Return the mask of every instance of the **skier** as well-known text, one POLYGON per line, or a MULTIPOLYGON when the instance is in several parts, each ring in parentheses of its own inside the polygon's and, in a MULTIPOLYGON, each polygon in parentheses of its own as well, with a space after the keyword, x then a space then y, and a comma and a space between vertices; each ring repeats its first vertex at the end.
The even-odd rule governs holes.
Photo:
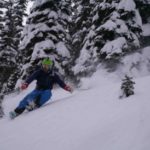
POLYGON ((44 58, 42 62, 42 67, 34 72, 21 86, 21 90, 25 90, 32 81, 35 80, 37 81, 36 86, 36 88, 30 93, 23 98, 16 109, 15 110, 10 112, 9 114, 11 119, 13 119, 22 113, 26 109, 29 111, 33 110, 33 109, 41 107, 44 104, 50 99, 52 95, 51 91, 53 87, 53 84, 57 83, 60 87, 72 93, 73 91, 73 89, 68 85, 66 85, 54 71, 53 66, 53 61, 48 58, 44 58))

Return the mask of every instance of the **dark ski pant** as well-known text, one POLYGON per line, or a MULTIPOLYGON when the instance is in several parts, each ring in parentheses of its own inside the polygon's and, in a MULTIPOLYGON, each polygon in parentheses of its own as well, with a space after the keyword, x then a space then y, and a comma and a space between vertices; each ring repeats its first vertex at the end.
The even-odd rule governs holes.
POLYGON ((22 99, 18 106, 15 110, 15 111, 17 114, 21 114, 26 108, 26 107, 29 103, 33 101, 34 102, 36 103, 37 107, 39 107, 46 103, 50 98, 51 98, 52 94, 50 89, 46 90, 38 90, 36 89, 34 90, 23 98, 23 101, 22 99))

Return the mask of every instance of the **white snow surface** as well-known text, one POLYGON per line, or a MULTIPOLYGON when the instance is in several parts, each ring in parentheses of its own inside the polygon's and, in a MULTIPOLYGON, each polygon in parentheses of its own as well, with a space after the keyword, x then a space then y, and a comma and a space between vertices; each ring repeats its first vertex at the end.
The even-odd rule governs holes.
POLYGON ((146 24, 144 24, 143 27, 143 35, 146 36, 150 36, 150 23, 146 24))
POLYGON ((150 86, 150 76, 134 79, 135 83, 135 95, 128 98, 118 99, 119 95, 121 82, 115 74, 107 74, 101 71, 97 71, 91 78, 86 78, 82 80, 82 85, 80 89, 77 89, 71 94, 61 89, 54 89, 52 99, 43 107, 29 113, 25 112, 20 116, 13 120, 8 119, 8 112, 14 109, 22 98, 34 88, 35 83, 32 83, 27 90, 17 95, 12 95, 5 97, 4 109, 5 111, 5 117, 0 120, 0 150, 29 150, 33 149, 38 150, 50 150, 48 149, 57 150, 150 150, 150 91, 149 93, 150 86))

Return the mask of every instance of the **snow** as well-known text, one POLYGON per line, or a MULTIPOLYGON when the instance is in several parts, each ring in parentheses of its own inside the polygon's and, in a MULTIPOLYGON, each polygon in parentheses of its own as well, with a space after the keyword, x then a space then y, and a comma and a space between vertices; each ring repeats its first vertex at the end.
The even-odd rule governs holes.
POLYGON ((29 18, 33 18, 39 15, 40 16, 41 15, 45 15, 45 17, 48 13, 49 15, 50 10, 49 9, 45 9, 45 10, 41 12, 42 11, 39 12, 35 11, 29 15, 29 18))
MULTIPOLYGON (((34 49, 32 55, 32 60, 36 60, 34 59, 40 58, 47 57, 47 53, 44 52, 44 50, 48 49, 50 51, 51 49, 54 50, 56 49, 57 53, 63 57, 65 57, 69 58, 70 56, 70 54, 67 48, 64 44, 63 42, 59 42, 55 45, 53 41, 49 39, 42 41, 36 44, 35 43, 34 49)), ((62 26, 57 25, 56 27, 48 28, 48 26, 42 24, 38 24, 37 29, 33 31, 32 32, 32 27, 28 29, 31 31, 29 36, 27 36, 27 40, 25 37, 24 41, 23 41, 21 46, 23 47, 25 43, 26 41, 26 43, 30 42, 30 41, 35 35, 36 34, 39 32, 38 36, 44 37, 42 36, 44 35, 39 35, 43 33, 38 31, 40 30, 41 31, 56 30, 57 32, 58 28, 60 30, 62 30, 62 26), (41 30, 38 28, 41 27, 41 30)), ((52 35, 48 36, 52 38, 52 39, 56 39, 56 37, 52 35)), ((35 27, 37 26, 32 25, 35 27)))
MULTIPOLYGON (((109 20, 101 26, 100 25, 100 29, 104 29, 103 28, 110 31, 115 29, 116 27, 116 23, 115 23, 111 20, 109 20)), ((98 29, 99 31, 99 28, 98 29)))
MULTIPOLYGON (((49 19, 58 19, 58 15, 55 11, 51 11, 48 16, 49 19)), ((42 13, 43 13, 43 12, 42 11, 42 13)))
MULTIPOLYGON (((32 1, 28 1, 26 12, 29 16, 30 12, 30 11, 33 5, 33 2, 32 1)), ((25 25, 27 20, 27 17, 24 17, 23 21, 23 25, 25 25)))
MULTIPOLYGON (((140 51, 123 57, 117 71, 109 74, 99 69, 91 78, 82 78, 80 89, 75 89, 72 94, 67 92, 62 89, 55 88, 53 91, 53 96, 51 100, 41 108, 29 113, 25 112, 20 116, 13 120, 10 120, 8 116, 9 111, 13 110, 17 106, 21 99, 35 87, 35 81, 30 85, 28 89, 18 94, 9 95, 5 97, 4 105, 5 117, 0 120, 0 150, 29 150, 33 149, 40 150, 46 150, 50 149, 55 150, 150 150, 150 100, 150 96, 149 92, 150 86, 150 47, 146 47, 140 51), (121 79, 127 74, 134 77, 135 85, 135 95, 128 98, 119 99, 120 93, 121 79)), ((97 56, 97 49, 92 49, 92 51, 86 48, 90 45, 89 39, 95 35, 95 32, 91 30, 85 39, 85 43, 80 52, 80 56, 76 61, 76 65, 72 69, 75 74, 89 69, 91 62, 94 63, 95 59, 92 59, 97 56)), ((139 41, 135 33, 131 33, 128 29, 126 22, 120 19, 120 15, 117 11, 110 14, 110 20, 106 21, 104 24, 97 28, 97 31, 102 30, 113 30, 120 34, 118 35, 127 33, 128 38, 133 37, 135 45, 139 46, 139 41)), ((49 35, 48 39, 42 41, 35 45, 32 56, 32 60, 38 57, 43 57, 47 56, 43 50, 49 48, 56 49, 56 52, 64 58, 65 57, 69 58, 70 54, 66 46, 62 41, 55 44, 50 39, 56 39, 55 35, 49 35)), ((64 31, 63 27, 60 25, 54 26, 50 28, 46 25, 40 23, 36 25, 26 26, 24 30, 25 37, 21 44, 22 50, 35 36, 42 37, 44 32, 53 31, 64 31)), ((119 4, 112 2, 111 4, 103 2, 100 5, 101 9, 117 7, 118 10, 123 9, 125 12, 132 11, 136 14, 133 20, 136 24, 129 20, 129 24, 134 27, 142 26, 141 18, 133 0, 121 0, 119 4)), ((123 37, 119 37, 112 41, 107 41, 101 51, 107 53, 107 58, 111 58, 112 54, 121 54, 127 47, 127 40, 123 37)), ((47 2, 49 0, 37 0, 37 2, 28 6, 28 14, 30 8, 34 9, 47 2)), ((143 36, 150 36, 150 25, 146 23, 143 27, 143 36)), ((53 11, 51 11, 48 16, 50 22, 58 19, 60 14, 58 15, 53 11)), ((47 15, 49 11, 49 9, 42 12, 37 12, 30 15, 32 17, 40 14, 41 13, 47 15)), ((97 14, 93 17, 93 21, 97 20, 99 14, 97 14)), ((29 67, 30 62, 22 67, 22 69, 29 67)), ((77 9, 80 11, 82 10, 81 4, 77 9)), ((57 69, 61 66, 56 62, 57 69)), ((18 81, 18 86, 23 81, 18 81)), ((90 0, 90 4, 94 2, 94 0, 90 0)), ((63 18, 68 18, 65 14, 63 18)), ((59 34, 60 37, 64 35, 59 34)), ((93 24, 92 28, 95 28, 93 24)))
POLYGON ((28 13, 26 14, 30 14, 30 12, 34 2, 32 1, 28 1, 27 8, 26 12, 28 13))
POLYGON ((99 16, 97 12, 96 15, 93 17, 92 22, 96 21, 97 19, 98 21, 99 16))
POLYGON ((67 48, 64 44, 63 42, 58 42, 60 43, 56 44, 56 50, 60 56, 61 55, 63 57, 65 57, 70 58, 70 54, 67 48))
POLYGON ((100 8, 103 10, 108 9, 106 8, 113 7, 113 5, 111 6, 111 4, 105 2, 101 2, 103 3, 100 3, 100 8))
POLYGON ((104 53, 104 51, 107 55, 106 59, 107 58, 109 58, 114 54, 120 54, 123 52, 121 51, 127 48, 127 46, 126 39, 124 37, 120 37, 110 42, 107 42, 101 50, 102 53, 104 53))
MULTIPOLYGON (((72 72, 73 70, 74 74, 77 74, 88 69, 90 70, 90 67, 92 67, 87 65, 90 64, 86 62, 93 62, 95 61, 90 58, 92 56, 89 54, 93 53, 93 56, 97 55, 96 54, 95 49, 92 49, 92 52, 88 49, 87 48, 90 44, 90 43, 89 39, 95 35, 95 34, 96 33, 91 30, 86 37, 84 41, 85 43, 80 52, 80 56, 76 61, 76 65, 72 68, 72 72)), ((78 40, 78 36, 77 38, 74 40, 78 40)))
POLYGON ((146 47, 140 51, 133 54, 127 56, 122 59, 121 64, 118 70, 119 70, 119 74, 122 75, 126 74, 136 77, 146 76, 150 74, 150 46, 146 47))
POLYGON ((32 9, 35 9, 45 3, 49 1, 47 0, 35 0, 37 1, 33 3, 32 9))
MULTIPOLYGON (((76 60, 76 64, 72 69, 74 72, 74 74, 78 74, 78 73, 83 71, 87 69, 86 68, 84 65, 86 61, 90 59, 90 53, 86 48, 86 44, 85 44, 80 53, 80 57, 76 60)), ((88 43, 88 41, 85 42, 88 43)))
POLYGON ((139 25, 142 29, 142 19, 138 10, 136 10, 135 13, 136 13, 135 16, 135 20, 134 20, 138 26, 136 27, 139 27, 139 25))
POLYGON ((121 9, 123 9, 125 11, 135 11, 136 6, 134 1, 132 0, 123 0, 119 3, 118 10, 121 9))
POLYGON ((34 49, 32 55, 32 60, 34 60, 38 58, 42 58, 47 57, 47 54, 43 51, 47 49, 50 51, 52 48, 52 50, 55 49, 55 45, 52 40, 46 40, 41 42, 40 42, 36 44, 35 43, 34 49))
POLYGON ((34 88, 34 83, 29 86, 29 88, 18 95, 11 95, 6 97, 4 105, 6 117, 0 120, 0 127, 1 131, 0 142, 0 150, 7 150, 13 149, 18 150, 29 150, 33 149, 40 150, 46 150, 50 149, 57 150, 101 150, 150 150, 150 108, 149 110, 150 103, 150 96, 149 92, 150 86, 150 76, 146 76, 142 78, 134 78, 135 82, 135 95, 124 99, 118 99, 119 95, 120 85, 121 85, 120 80, 115 74, 107 74, 101 71, 97 71, 92 78, 86 78, 82 80, 82 85, 80 89, 76 89, 72 95, 61 89, 53 89, 53 96, 51 101, 41 108, 29 113, 25 113, 12 121, 8 119, 8 112, 16 107, 16 106, 21 99, 34 88))
POLYGON ((39 24, 34 25, 36 24, 29 25, 31 26, 26 26, 23 31, 23 32, 25 36, 23 39, 21 45, 20 43, 20 48, 23 49, 24 49, 24 46, 29 44, 31 40, 36 36, 34 35, 39 36, 41 36, 39 35, 43 32, 47 32, 50 31, 50 28, 46 25, 42 23, 37 23, 39 24), (31 34, 26 34, 29 33, 31 34))
POLYGON ((118 13, 114 12, 111 17, 111 20, 109 20, 97 29, 98 30, 104 30, 102 29, 110 31, 112 30, 115 31, 116 29, 116 32, 120 34, 129 33, 128 27, 127 26, 123 20, 119 19, 118 20, 119 14, 118 13))
POLYGON ((143 27, 143 35, 146 36, 150 36, 150 24, 148 23, 149 24, 144 24, 143 27))

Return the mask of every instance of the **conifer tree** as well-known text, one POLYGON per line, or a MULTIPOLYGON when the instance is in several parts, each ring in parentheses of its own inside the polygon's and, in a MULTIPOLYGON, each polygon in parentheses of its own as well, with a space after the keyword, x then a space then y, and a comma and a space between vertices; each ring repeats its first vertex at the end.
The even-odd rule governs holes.
MULTIPOLYGON (((26 17, 27 17, 26 11, 27 5, 27 0, 16 0, 14 3, 14 15, 13 13, 14 18, 14 22, 16 29, 16 33, 14 38, 17 40, 15 41, 17 46, 19 46, 20 43, 21 33, 23 30, 23 26, 24 28, 23 23, 23 18, 26 17)), ((17 48, 18 50, 18 47, 17 48)))
POLYGON ((64 74, 64 69, 66 66, 70 57, 70 49, 68 43, 68 42, 70 38, 68 31, 69 17, 71 12, 70 9, 71 5, 70 0, 61 0, 63 1, 55 0, 36 0, 33 5, 31 12, 31 13, 28 18, 26 27, 24 29, 23 34, 23 38, 21 42, 20 49, 20 54, 24 57, 20 57, 21 61, 22 59, 22 65, 23 63, 26 67, 22 70, 22 74, 21 78, 23 79, 27 77, 26 76, 33 71, 35 65, 39 63, 42 58, 46 57, 50 57, 55 63, 56 68, 63 74, 64 74))
POLYGON ((135 0, 136 5, 139 10, 142 20, 143 24, 148 23, 150 22, 150 1, 148 0, 135 0))
POLYGON ((85 40, 91 26, 92 15, 91 14, 93 6, 93 3, 90 3, 90 0, 82 0, 78 1, 74 0, 75 5, 74 6, 74 14, 72 18, 73 25, 72 26, 73 44, 72 42, 74 50, 77 54, 78 56, 78 52, 79 54, 81 48, 83 47, 84 43, 85 40))
MULTIPOLYGON (((4 3, 3 0, 0 0, 0 48, 1 46, 2 40, 1 42, 2 35, 2 31, 4 27, 4 22, 3 18, 4 12, 3 11, 4 7, 4 3)), ((0 51, 1 51, 1 50, 0 49, 0 51)))
MULTIPOLYGON (((1 72, 0 77, 0 91, 1 95, 0 104, 0 113, 1 117, 3 114, 3 110, 1 105, 3 100, 3 95, 8 92, 12 90, 15 86, 16 82, 19 77, 20 71, 19 62, 17 61, 18 51, 18 47, 20 42, 21 34, 23 27, 23 17, 26 15, 25 12, 27 1, 28 0, 18 0, 12 1, 14 0, 9 0, 7 1, 3 1, 3 7, 4 7, 6 11, 4 15, 0 16, 0 65, 1 63, 0 68, 1 72), (4 24, 5 24, 5 26, 1 26, 4 24), (2 19, 2 24, 1 22, 2 19)), ((0 5, 1 8, 2 6, 2 5, 0 5)), ((1 10, 0 12, 1 14, 1 10)))
POLYGON ((12 0, 10 0, 5 2, 5 7, 6 11, 4 16, 3 17, 4 23, 5 25, 3 29, 2 28, 1 37, 0 55, 0 66, 1 70, 0 83, 0 92, 2 93, 4 90, 4 86, 8 81, 9 76, 13 73, 16 67, 16 62, 15 58, 17 54, 17 45, 16 45, 14 37, 15 37, 16 30, 14 22, 14 15, 13 17, 14 11, 14 1, 12 0))
POLYGON ((92 12, 95 6, 96 6, 95 1, 85 0, 80 0, 78 1, 74 0, 74 14, 72 19, 73 23, 72 32, 71 31, 72 36, 72 40, 73 58, 73 62, 74 66, 72 70, 74 75, 83 76, 88 72, 89 74, 91 73, 87 71, 90 70, 90 64, 91 64, 93 60, 89 59, 89 57, 91 54, 90 45, 88 44, 90 40, 90 37, 92 33, 91 31, 92 21, 92 12), (86 72, 85 70, 86 68, 86 72))
POLYGON ((10 75, 11 74, 12 74, 16 66, 16 63, 15 58, 17 54, 15 42, 14 42, 13 38, 16 30, 15 31, 15 26, 13 20, 13 1, 11 0, 7 1, 5 1, 4 6, 6 11, 2 18, 4 18, 3 19, 5 26, 2 28, 1 33, 1 37, 0 54, 0 67, 1 71, 0 78, 0 91, 2 90, 4 83, 6 83, 10 75))
POLYGON ((9 0, 6 4, 6 12, 4 18, 5 25, 2 31, 2 40, 0 56, 1 60, 0 61, 3 66, 13 67, 15 63, 16 50, 16 46, 13 37, 14 39, 14 36, 16 32, 16 30, 14 22, 14 18, 13 13, 14 15, 13 6, 14 1, 13 0, 9 0))
POLYGON ((24 25, 23 27, 23 18, 26 17, 27 17, 26 11, 27 5, 27 0, 16 0, 15 2, 14 0, 13 9, 13 13, 14 11, 13 18, 14 16, 13 20, 15 27, 16 32, 15 33, 13 39, 16 46, 16 50, 17 52, 15 60, 16 60, 16 65, 12 74, 10 74, 8 81, 9 82, 6 82, 3 86, 3 91, 2 91, 3 93, 11 91, 13 89, 14 89, 16 82, 18 79, 20 75, 21 68, 20 67, 20 62, 18 61, 19 53, 19 48, 21 36, 23 29, 24 25))
POLYGON ((137 8, 134 0, 102 0, 104 1, 99 1, 94 4, 95 7, 92 12, 92 25, 84 43, 83 47, 80 51, 80 54, 76 62, 76 64, 74 68, 73 67, 74 74, 88 73, 88 74, 93 72, 98 64, 104 62, 106 66, 112 69, 115 69, 116 64, 118 64, 120 59, 125 55, 129 54, 129 53, 133 52, 140 47, 140 41, 142 30, 142 24, 141 17, 137 8))
POLYGON ((135 82, 134 82, 132 77, 130 77, 127 75, 125 75, 125 77, 122 81, 121 89, 122 93, 120 97, 121 98, 125 97, 129 97, 130 95, 134 95, 134 86, 135 82))
POLYGON ((142 30, 142 24, 141 17, 138 10, 136 9, 136 5, 134 1, 135 0, 116 0, 110 1, 104 0, 99 6, 98 8, 100 16, 99 16, 97 21, 95 22, 99 21, 101 25, 100 28, 98 25, 96 28, 96 34, 95 38, 97 38, 97 35, 100 36, 99 44, 96 48, 100 55, 100 58, 109 59, 117 59, 124 55, 134 51, 136 49, 140 47, 140 41, 142 30), (104 14, 103 16, 101 15, 104 14))

